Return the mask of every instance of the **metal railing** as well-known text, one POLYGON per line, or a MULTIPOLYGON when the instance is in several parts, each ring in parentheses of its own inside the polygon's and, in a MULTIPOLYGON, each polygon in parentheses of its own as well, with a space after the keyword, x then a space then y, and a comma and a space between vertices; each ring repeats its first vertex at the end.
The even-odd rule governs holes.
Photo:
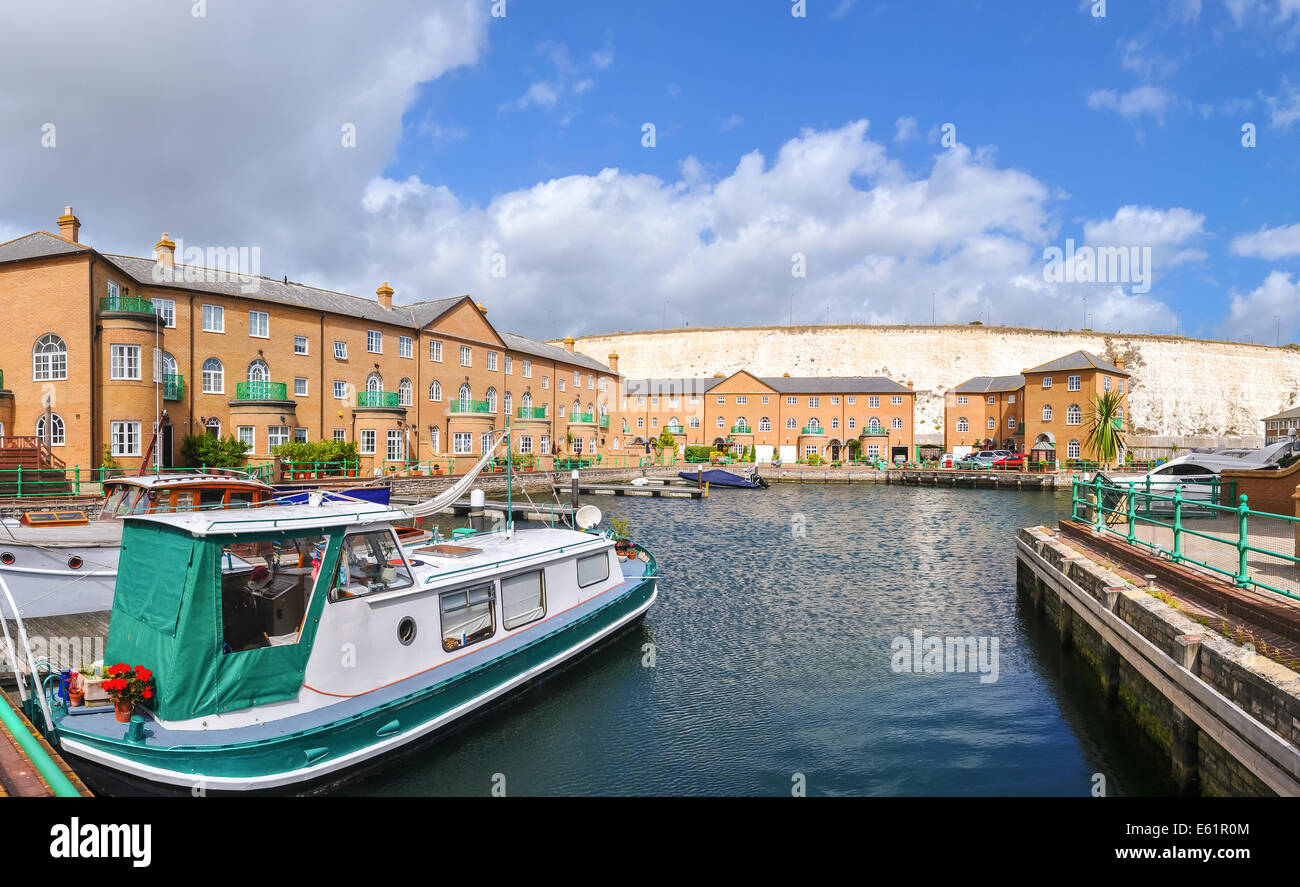
POLYGON ((571 415, 569 420, 570 424, 595 424, 595 416, 591 413, 586 413, 578 414, 576 413, 571 415))
POLYGON ((155 308, 151 300, 132 296, 120 296, 101 296, 99 303, 101 311, 123 311, 147 314, 151 315, 155 314, 155 308))
POLYGON ((185 388, 183 375, 177 374, 164 374, 162 383, 163 387, 163 399, 170 401, 178 401, 183 400, 185 388))
POLYGON ((610 426, 610 417, 606 414, 600 416, 599 421, 599 426, 603 429, 608 429, 610 426))
POLYGON ((862 435, 866 437, 889 437, 890 433, 890 430, 880 426, 870 426, 863 430, 862 435))
POLYGON ((544 406, 540 407, 521 407, 517 409, 516 414, 517 418, 524 419, 534 419, 543 420, 547 418, 547 408, 544 406))
POLYGON ((752 427, 745 425, 737 425, 731 427, 730 432, 731 434, 751 435, 754 433, 752 427))
MULTIPOLYGON (((491 408, 489 401, 468 401, 452 400, 449 406, 449 412, 452 414, 490 414, 494 412, 491 408)), ((396 399, 396 394, 392 396, 396 399)))
POLYGON ((825 429, 819 426, 817 427, 806 426, 801 429, 800 434, 803 435, 825 435, 825 429))
POLYGON ((334 477, 358 477, 360 469, 360 459, 356 460, 330 461, 302 461, 282 460, 281 465, 287 480, 316 479, 334 477))
MULTIPOLYGON (((83 469, 75 465, 71 467, 57 467, 0 469, 0 500, 25 497, 101 495, 104 482, 115 478, 135 476, 139 473, 137 467, 90 467, 83 469)), ((233 469, 219 469, 226 472, 234 472, 270 484, 274 478, 273 464, 267 461, 233 469)), ((163 468, 161 473, 166 474, 208 471, 207 465, 194 468, 163 468)))
POLYGON ((1178 564, 1189 564, 1228 579, 1237 587, 1263 590, 1300 600, 1300 559, 1296 541, 1300 518, 1251 510, 1247 495, 1235 496, 1235 485, 1222 485, 1219 480, 1185 483, 1159 482, 1156 490, 1150 490, 1150 482, 1112 482, 1100 475, 1088 481, 1073 477, 1071 487, 1071 515, 1074 520, 1091 524, 1096 532, 1118 537, 1131 545, 1143 547, 1178 564), (1221 496, 1239 504, 1220 505, 1221 496))
POLYGON ((237 383, 235 400, 288 400, 287 383, 255 380, 237 383))

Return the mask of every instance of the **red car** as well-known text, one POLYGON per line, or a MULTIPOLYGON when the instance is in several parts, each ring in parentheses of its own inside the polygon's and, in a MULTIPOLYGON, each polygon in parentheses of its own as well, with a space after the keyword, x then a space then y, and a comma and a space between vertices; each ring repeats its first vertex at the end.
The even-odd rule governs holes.
POLYGON ((1027 456, 1022 453, 1015 453, 1003 457, 997 460, 993 464, 993 468, 1003 470, 1023 470, 1026 466, 1027 456))

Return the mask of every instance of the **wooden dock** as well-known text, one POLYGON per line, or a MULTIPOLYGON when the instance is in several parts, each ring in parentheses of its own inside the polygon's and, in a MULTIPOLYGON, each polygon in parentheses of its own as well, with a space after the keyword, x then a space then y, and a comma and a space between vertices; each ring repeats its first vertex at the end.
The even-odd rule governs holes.
POLYGON ((892 469, 885 471, 886 483, 893 484, 1027 490, 1055 490, 1061 478, 1055 473, 945 469, 892 469))
MULTIPOLYGON (((632 497, 679 498, 696 499, 704 496, 704 491, 686 482, 639 485, 615 483, 595 483, 579 481, 579 493, 585 495, 627 496, 632 497)), ((553 486, 558 496, 568 496, 573 488, 568 483, 558 483, 553 486)))
POLYGON ((41 774, 40 770, 23 746, 22 741, 33 743, 41 750, 33 753, 39 757, 42 751, 72 785, 71 790, 64 786, 65 793, 70 795, 73 790, 85 798, 93 794, 24 715, 15 702, 4 692, 0 690, 0 706, 5 706, 15 717, 20 729, 27 734, 21 741, 0 724, 0 797, 52 797, 57 793, 41 774))

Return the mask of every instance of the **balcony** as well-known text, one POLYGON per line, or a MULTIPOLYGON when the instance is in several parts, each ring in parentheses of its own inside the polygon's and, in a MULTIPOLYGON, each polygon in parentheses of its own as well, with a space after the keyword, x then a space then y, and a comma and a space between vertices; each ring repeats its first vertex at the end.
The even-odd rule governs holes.
POLYGON ((867 437, 889 437, 890 433, 890 430, 880 426, 870 426, 862 431, 862 436, 867 437))
POLYGON ((183 375, 177 374, 164 374, 162 378, 163 394, 163 399, 169 401, 180 401, 184 399, 184 394, 185 388, 183 375))
POLYGON ((449 414, 486 414, 490 415, 494 412, 491 408, 490 402, 484 401, 466 401, 454 400, 449 404, 449 414))
POLYGON ((819 426, 816 427, 806 426, 801 429, 801 435, 824 435, 826 430, 819 426))
POLYGON ((100 298, 100 311, 121 311, 154 315, 155 309, 152 300, 129 296, 106 296, 100 298))
POLYGON ((547 419, 547 407, 521 407, 516 410, 516 414, 517 418, 527 420, 543 420, 547 419))
POLYGON ((599 426, 603 429, 608 430, 610 426, 610 418, 607 414, 600 416, 599 421, 599 426))
POLYGON ((247 381, 237 383, 235 399, 239 401, 248 400, 275 400, 284 401, 288 400, 287 383, 264 381, 247 381))
POLYGON ((576 413, 571 415, 569 422, 571 424, 595 424, 596 418, 594 414, 588 413, 578 414, 576 413))
POLYGON ((401 408, 400 395, 396 392, 373 391, 357 392, 357 399, 356 406, 364 408, 401 408))
POLYGON ((754 433, 752 427, 746 425, 731 426, 730 433, 744 435, 751 435, 754 433))

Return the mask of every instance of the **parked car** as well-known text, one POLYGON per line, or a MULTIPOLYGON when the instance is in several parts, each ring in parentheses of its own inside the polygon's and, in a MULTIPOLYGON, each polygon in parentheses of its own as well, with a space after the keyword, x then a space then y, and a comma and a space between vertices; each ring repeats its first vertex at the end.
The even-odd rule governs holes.
POLYGON ((994 457, 990 451, 982 451, 965 456, 955 462, 955 467, 959 469, 978 470, 987 470, 993 463, 994 457))
POLYGON ((1026 466, 1027 458, 1025 454, 1021 453, 1013 453, 996 459, 993 463, 994 468, 1006 470, 1024 470, 1026 466))
POLYGON ((952 453, 944 453, 940 460, 940 468, 952 468, 954 464, 954 457, 952 453))

